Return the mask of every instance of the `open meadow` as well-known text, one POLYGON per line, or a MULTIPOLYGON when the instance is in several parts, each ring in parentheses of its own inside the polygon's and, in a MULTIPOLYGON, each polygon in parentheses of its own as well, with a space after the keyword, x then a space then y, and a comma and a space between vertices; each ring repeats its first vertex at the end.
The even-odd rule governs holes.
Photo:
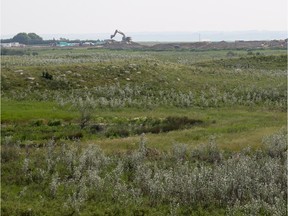
POLYGON ((1 58, 1 215, 165 215, 286 215, 287 211, 287 51, 279 49, 240 50, 184 50, 174 51, 114 50, 91 48, 39 48, 8 49, 1 58))

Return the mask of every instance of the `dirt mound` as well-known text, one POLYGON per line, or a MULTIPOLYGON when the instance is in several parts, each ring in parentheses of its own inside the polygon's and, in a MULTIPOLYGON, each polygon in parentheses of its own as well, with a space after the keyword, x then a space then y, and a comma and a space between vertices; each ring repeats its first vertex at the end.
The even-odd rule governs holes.
POLYGON ((140 49, 144 48, 146 47, 135 42, 126 43, 124 42, 119 42, 115 41, 111 43, 106 43, 103 47, 103 48, 112 49, 140 49))
POLYGON ((215 42, 210 42, 206 41, 200 42, 195 42, 187 43, 189 42, 167 43, 162 43, 156 44, 152 46, 147 46, 134 42, 127 43, 123 42, 115 41, 110 41, 103 45, 103 48, 120 50, 133 49, 156 50, 154 51, 177 50, 208 50, 215 49, 213 50, 232 49, 269 49, 273 48, 280 49, 287 49, 287 40, 273 40, 271 41, 239 41, 229 42, 225 41, 215 42))
POLYGON ((200 50, 219 49, 217 50, 226 49, 247 49, 278 48, 287 48, 287 41, 285 40, 273 40, 271 41, 242 41, 228 42, 224 41, 216 42, 203 42, 181 43, 165 43, 157 44, 153 46, 150 47, 150 49, 155 50, 179 50, 183 49, 196 50, 200 50))

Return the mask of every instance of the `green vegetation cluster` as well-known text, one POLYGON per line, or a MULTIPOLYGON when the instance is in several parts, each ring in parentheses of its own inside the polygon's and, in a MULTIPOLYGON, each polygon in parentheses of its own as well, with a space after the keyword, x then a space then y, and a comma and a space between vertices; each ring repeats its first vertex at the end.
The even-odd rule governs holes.
POLYGON ((114 51, 80 48, 37 48, 29 49, 5 49, 6 54, 1 56, 1 122, 2 202, 1 211, 2 215, 206 215, 284 215, 287 211, 287 137, 286 133, 287 91, 287 53, 281 50, 246 50, 193 52, 187 51, 160 52, 144 51, 114 51), (18 55, 17 51, 38 54, 32 55, 18 55))

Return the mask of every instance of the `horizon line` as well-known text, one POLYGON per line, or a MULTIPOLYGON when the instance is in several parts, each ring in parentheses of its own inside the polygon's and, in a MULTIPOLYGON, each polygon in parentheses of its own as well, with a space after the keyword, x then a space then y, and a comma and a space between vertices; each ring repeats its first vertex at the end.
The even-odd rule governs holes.
MULTIPOLYGON (((126 32, 124 31, 126 35, 132 36, 134 39, 134 41, 143 41, 152 42, 161 41, 165 42, 172 41, 181 41, 185 42, 192 41, 220 41, 222 40, 227 41, 244 40, 248 41, 255 40, 271 40, 276 39, 276 40, 288 38, 287 31, 281 30, 229 30, 225 31, 215 30, 205 30, 201 31, 155 31, 151 32, 147 31, 137 32, 126 32), (225 35, 218 35, 223 34, 225 35)), ((34 32, 45 40, 50 40, 54 38, 62 37, 71 40, 92 40, 96 37, 101 40, 109 39, 111 33, 100 32, 96 33, 40 33, 34 32)), ((19 32, 15 34, 3 34, 1 31, 1 40, 10 39, 19 33, 25 33, 23 32, 19 32)))

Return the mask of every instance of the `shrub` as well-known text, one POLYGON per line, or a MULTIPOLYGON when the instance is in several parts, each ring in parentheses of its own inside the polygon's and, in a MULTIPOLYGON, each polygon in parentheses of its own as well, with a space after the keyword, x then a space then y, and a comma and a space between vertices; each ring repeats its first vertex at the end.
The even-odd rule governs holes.
POLYGON ((199 120, 189 119, 189 118, 185 116, 183 117, 168 117, 164 120, 162 124, 163 124, 163 132, 167 132, 168 131, 182 129, 186 127, 190 127, 190 126, 202 123, 204 121, 199 120))
POLYGON ((279 132, 269 136, 264 137, 262 143, 263 141, 263 143, 265 150, 269 156, 276 158, 280 157, 283 158, 287 156, 286 154, 287 150, 287 131, 284 129, 283 129, 279 131, 279 132))
POLYGON ((129 130, 126 129, 120 126, 116 127, 112 127, 108 129, 105 133, 105 136, 108 137, 128 137, 130 133, 129 130))
POLYGON ((204 122, 200 120, 190 119, 187 117, 172 117, 170 116, 165 119, 162 120, 158 119, 151 119, 149 118, 145 120, 141 126, 136 129, 136 133, 138 134, 147 133, 156 133, 167 132, 181 129, 190 128, 191 126, 203 123, 204 122))
POLYGON ((12 137, 5 137, 2 143, 1 148, 1 162, 4 163, 12 161, 17 161, 19 159, 20 155, 20 150, 19 145, 18 143, 14 141, 12 137))
POLYGON ((174 144, 173 147, 172 151, 173 155, 174 156, 176 160, 182 160, 186 159, 187 155, 188 157, 188 152, 187 145, 183 144, 174 144))
POLYGON ((53 79, 53 76, 47 72, 43 72, 42 75, 42 77, 46 79, 51 80, 53 79))
POLYGON ((210 138, 210 140, 208 144, 201 145, 196 148, 192 150, 191 155, 191 159, 195 161, 205 161, 211 163, 220 162, 222 159, 222 153, 220 149, 218 147, 215 141, 215 138, 210 138))
POLYGON ((44 120, 40 119, 39 120, 35 120, 31 122, 31 126, 40 126, 44 125, 44 120))
POLYGON ((228 57, 233 57, 237 55, 237 54, 232 51, 228 51, 226 55, 228 57))
POLYGON ((105 128, 104 125, 98 124, 94 124, 96 125, 91 125, 90 128, 90 133, 94 134, 104 131, 105 128))
POLYGON ((81 97, 79 97, 73 100, 72 104, 72 108, 76 110, 80 113, 80 120, 79 124, 81 129, 82 129, 87 126, 92 117, 92 114, 96 106, 95 102, 93 98, 93 97, 86 96, 85 100, 81 97))
POLYGON ((61 124, 61 120, 49 120, 47 124, 49 126, 61 126, 62 122, 61 124))
POLYGON ((247 50, 247 55, 254 55, 253 51, 249 50, 247 50))

